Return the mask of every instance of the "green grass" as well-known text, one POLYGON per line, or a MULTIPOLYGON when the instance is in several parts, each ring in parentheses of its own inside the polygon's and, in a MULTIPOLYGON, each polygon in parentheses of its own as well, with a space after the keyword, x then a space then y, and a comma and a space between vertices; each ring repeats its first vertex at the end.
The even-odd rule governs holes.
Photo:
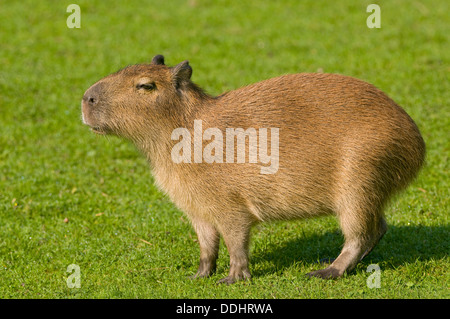
POLYGON ((11 1, 1 4, 0 20, 0 298, 450 298, 449 213, 450 41, 449 5, 447 1, 377 1, 381 8, 381 29, 368 29, 366 7, 371 1, 320 2, 316 1, 212 2, 200 0, 148 2, 136 1, 81 1, 81 29, 66 28, 66 7, 74 1, 11 1), (354 76, 375 84, 405 108, 419 126, 427 145, 427 163, 417 180, 388 207, 386 214, 390 229, 378 246, 353 272, 338 280, 307 279, 304 274, 319 267, 317 259, 337 256, 343 242, 336 219, 332 218, 265 224, 254 229, 251 250, 252 281, 228 286, 214 284, 227 274, 229 260, 225 247, 221 244, 217 273, 210 278, 192 281, 185 278, 196 271, 199 253, 196 237, 186 217, 156 188, 145 160, 129 143, 115 138, 101 138, 91 133, 80 121, 80 101, 85 90, 98 79, 126 65, 147 62, 158 53, 164 54, 170 66, 188 58, 194 71, 193 80, 213 95, 254 82, 286 73, 323 71, 354 76), (381 269, 381 289, 369 289, 366 284, 369 264, 378 264, 381 269), (81 288, 68 288, 66 268, 77 263, 81 272, 81 288))

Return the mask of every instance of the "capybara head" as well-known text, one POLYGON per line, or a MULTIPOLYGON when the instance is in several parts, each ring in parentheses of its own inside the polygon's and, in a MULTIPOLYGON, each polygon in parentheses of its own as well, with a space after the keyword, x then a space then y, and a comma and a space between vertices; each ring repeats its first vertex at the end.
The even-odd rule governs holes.
POLYGON ((169 118, 176 110, 173 106, 191 86, 196 86, 190 81, 192 70, 188 61, 184 61, 173 67, 165 66, 163 55, 157 55, 152 60, 151 64, 144 64, 132 65, 106 77, 91 86, 85 93, 82 100, 82 115, 83 123, 87 124, 97 134, 111 134, 135 139, 137 132, 144 132, 152 128, 155 123, 161 123, 161 120, 169 118), (143 126, 147 129, 142 130, 143 126))

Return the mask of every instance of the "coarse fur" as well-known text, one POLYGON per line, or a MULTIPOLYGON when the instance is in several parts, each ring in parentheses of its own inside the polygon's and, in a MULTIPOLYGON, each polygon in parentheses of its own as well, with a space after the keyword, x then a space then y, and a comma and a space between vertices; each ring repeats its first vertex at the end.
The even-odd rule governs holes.
POLYGON ((187 60, 173 67, 166 66, 162 55, 154 56, 151 64, 129 66, 99 81, 87 90, 82 101, 83 121, 96 133, 117 135, 132 141, 146 156, 157 184, 189 218, 197 234, 201 252, 199 270, 193 277, 209 276, 215 269, 221 235, 230 255, 230 273, 221 282, 230 283, 250 277, 248 252, 251 227, 259 222, 294 219, 336 214, 346 241, 341 253, 327 268, 313 272, 308 275, 324 278, 336 278, 353 269, 358 262, 371 251, 386 231, 383 208, 393 194, 403 189, 415 178, 424 162, 425 145, 417 126, 402 108, 376 87, 363 81, 343 75, 306 73, 285 75, 270 79, 213 97, 207 94, 191 81, 192 70, 187 60), (279 128, 279 168, 275 174, 260 174, 261 163, 173 163, 170 152, 177 142, 171 139, 172 130, 186 127, 193 135, 195 120, 202 120, 203 128, 218 128, 224 132, 228 128, 279 128))

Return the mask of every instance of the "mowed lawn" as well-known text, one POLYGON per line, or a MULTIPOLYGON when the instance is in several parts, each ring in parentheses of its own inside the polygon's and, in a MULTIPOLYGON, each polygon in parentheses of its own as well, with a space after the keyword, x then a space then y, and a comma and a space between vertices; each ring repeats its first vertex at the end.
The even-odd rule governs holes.
POLYGON ((65 9, 74 1, 9 1, 2 3, 0 11, 0 298, 450 298, 450 279, 449 236, 450 22, 448 1, 377 1, 381 9, 381 28, 368 29, 366 7, 374 1, 208 1, 204 0, 168 1, 80 1, 75 2, 81 7, 81 28, 67 28, 66 21, 70 14, 65 9), (188 220, 155 186, 146 161, 130 143, 117 138, 97 136, 81 123, 80 104, 84 91, 97 80, 127 65, 149 62, 155 54, 163 54, 169 66, 188 59, 193 69, 193 81, 214 95, 281 74, 301 72, 325 72, 345 74, 366 80, 383 90, 405 109, 419 126, 427 146, 427 162, 419 177, 405 192, 394 198, 386 212, 389 230, 374 251, 350 273, 341 279, 329 281, 306 277, 305 273, 322 267, 317 260, 338 256, 344 240, 334 217, 259 225, 252 230, 251 261, 252 281, 228 286, 215 284, 228 272, 229 258, 222 241, 217 271, 212 277, 193 281, 187 278, 197 270, 199 255, 197 240, 188 220), (67 272, 68 265, 78 266, 79 288, 73 287, 75 272, 67 272), (366 283, 370 275, 378 275, 379 289, 366 283), (366 271, 372 263, 379 267, 379 273, 366 271))

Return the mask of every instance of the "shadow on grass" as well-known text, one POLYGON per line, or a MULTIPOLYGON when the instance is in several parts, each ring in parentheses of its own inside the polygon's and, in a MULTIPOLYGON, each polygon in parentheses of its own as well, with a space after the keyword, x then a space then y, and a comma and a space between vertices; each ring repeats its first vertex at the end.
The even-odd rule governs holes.
MULTIPOLYGON (((383 267, 393 269, 406 263, 410 263, 419 260, 439 259, 449 256, 450 246, 448 240, 450 233, 450 226, 419 226, 389 226, 387 233, 369 255, 363 259, 362 264, 384 263, 383 267)), ((335 231, 322 234, 288 239, 281 245, 274 245, 263 251, 257 251, 252 254, 251 264, 258 265, 253 273, 256 276, 263 276, 272 273, 281 271, 297 263, 314 264, 314 270, 326 267, 317 262, 322 259, 336 258, 340 253, 344 240, 341 233, 335 231)))

